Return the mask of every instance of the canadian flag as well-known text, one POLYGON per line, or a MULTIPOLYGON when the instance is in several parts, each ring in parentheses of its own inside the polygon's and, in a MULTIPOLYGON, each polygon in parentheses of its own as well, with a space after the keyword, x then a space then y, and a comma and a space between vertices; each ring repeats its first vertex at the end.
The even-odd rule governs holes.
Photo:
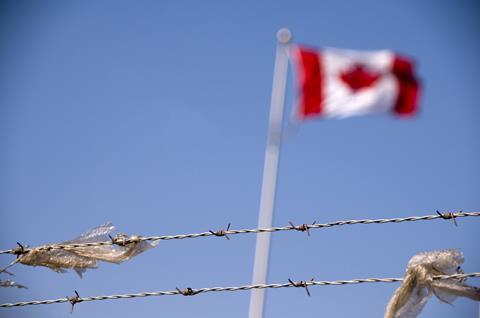
POLYGON ((318 116, 323 117, 336 117, 340 118, 382 112, 392 112, 398 115, 407 116, 414 114, 417 109, 420 88, 414 72, 412 61, 389 50, 375 51, 358 51, 328 48, 320 50, 299 46, 295 46, 292 53, 297 69, 299 88, 299 99, 296 114, 300 119, 304 119, 318 116))

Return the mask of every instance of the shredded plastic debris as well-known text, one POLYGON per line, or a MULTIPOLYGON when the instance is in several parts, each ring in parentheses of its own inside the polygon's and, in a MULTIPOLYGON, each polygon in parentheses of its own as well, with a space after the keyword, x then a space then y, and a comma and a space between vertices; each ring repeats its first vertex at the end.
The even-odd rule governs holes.
MULTIPOLYGON (((119 264, 155 246, 159 243, 157 242, 150 243, 145 241, 130 242, 125 244, 118 244, 99 246, 56 249, 45 249, 46 247, 61 244, 68 244, 89 243, 107 241, 112 239, 110 235, 116 230, 112 223, 107 223, 96 227, 75 239, 59 243, 46 245, 35 248, 24 254, 20 255, 16 261, 24 265, 37 266, 45 266, 57 272, 64 272, 68 269, 73 269, 81 277, 84 272, 88 269, 92 269, 97 267, 97 261, 102 261, 119 264)), ((130 237, 124 234, 115 235, 114 241, 119 242, 126 242, 136 237, 130 237)))
POLYGON ((0 279, 0 287, 13 287, 27 289, 27 287, 23 285, 17 283, 12 280, 8 279, 4 281, 0 279))
POLYGON ((406 273, 402 284, 396 291, 388 303, 384 318, 416 318, 420 313, 430 297, 433 294, 442 302, 450 304, 459 296, 469 298, 475 300, 480 301, 480 288, 469 286, 465 284, 465 279, 434 280, 432 276, 443 275, 450 275, 458 273, 463 273, 460 267, 464 260, 463 254, 456 250, 446 250, 442 251, 437 251, 420 253, 412 257, 408 263, 406 273))

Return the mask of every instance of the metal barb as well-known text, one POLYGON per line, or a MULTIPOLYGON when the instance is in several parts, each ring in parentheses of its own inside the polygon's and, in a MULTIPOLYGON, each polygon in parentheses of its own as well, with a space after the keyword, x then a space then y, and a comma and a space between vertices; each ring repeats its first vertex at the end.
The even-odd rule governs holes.
POLYGON ((310 225, 308 224, 303 224, 296 226, 294 225, 292 221, 289 221, 290 226, 291 224, 292 229, 303 232, 307 232, 307 235, 310 236, 310 234, 309 229, 311 225, 314 225, 316 224, 316 221, 315 221, 310 225))
MULTIPOLYGON (((295 287, 300 287, 305 288, 306 291, 308 296, 310 297, 311 295, 308 288, 308 282, 306 281, 301 281, 295 282, 293 281, 289 278, 288 280, 291 285, 295 287)), ((314 281, 314 278, 313 278, 309 281, 312 282, 314 281)))
MULTIPOLYGON (((456 270, 456 273, 459 274, 465 274, 465 273, 461 267, 462 266, 458 266, 456 270)), ((464 283, 465 283, 467 279, 466 277, 462 277, 458 279, 459 282, 463 284, 464 283)))
POLYGON ((75 290, 74 289, 75 295, 70 297, 67 296, 67 299, 71 305, 71 315, 73 312, 75 304, 79 303, 83 301, 80 296, 78 292, 75 290))
POLYGON ((231 224, 232 223, 228 223, 226 230, 222 229, 215 231, 209 230, 210 233, 214 235, 219 237, 223 236, 228 240, 230 240, 226 232, 228 232, 230 228, 231 224))
POLYGON ((194 291, 192 288, 188 287, 183 290, 180 290, 177 286, 176 289, 178 292, 178 293, 183 295, 184 296, 191 296, 195 295, 200 292, 198 291, 194 291))
MULTIPOLYGON (((441 218, 446 220, 451 219, 452 219, 455 226, 459 226, 458 225, 456 221, 456 216, 454 212, 446 212, 442 213, 437 210, 436 212, 441 218)), ((461 213, 464 211, 462 210, 461 209, 459 213, 461 213)))
POLYGON ((108 236, 110 239, 112 243, 112 244, 120 246, 125 246, 130 242, 128 242, 126 237, 121 235, 117 235, 114 237, 113 237, 109 234, 108 236))
POLYGON ((12 254, 16 255, 17 259, 18 258, 22 255, 26 253, 27 253, 24 246, 21 243, 17 242, 18 247, 12 249, 12 254))

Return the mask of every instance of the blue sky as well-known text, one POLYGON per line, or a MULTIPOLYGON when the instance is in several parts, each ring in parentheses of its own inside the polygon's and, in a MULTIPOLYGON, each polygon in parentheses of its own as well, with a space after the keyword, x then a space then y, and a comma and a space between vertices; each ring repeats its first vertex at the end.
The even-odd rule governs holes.
MULTIPOLYGON (((31 245, 67 240, 109 220, 121 231, 133 234, 158 235, 200 232, 232 224, 232 228, 256 228, 275 48, 275 32, 283 26, 291 29, 296 43, 357 49, 391 48, 415 58, 423 85, 420 116, 408 121, 386 115, 337 120, 307 121, 285 138, 282 148, 274 225, 342 220, 431 214, 438 210, 478 211, 480 183, 478 76, 480 72, 479 7, 474 1, 368 1, 237 1, 233 2, 139 1, 42 1, 2 1, 0 7, 0 209, 2 220, 0 249, 13 248, 16 241, 31 245)), ((457 247, 465 253, 465 272, 479 271, 478 234, 480 219, 458 219, 459 227, 440 221, 346 227, 312 231, 310 237, 297 231, 273 234, 269 283, 315 278, 319 280, 401 276, 410 257, 418 252, 457 247)), ((14 266, 17 281, 29 286, 29 290, 0 289, 0 302, 57 298, 72 294, 74 289, 84 296, 196 287, 244 285, 251 281, 255 235, 242 235, 226 239, 216 238, 160 242, 159 246, 122 265, 101 264, 81 279, 73 273, 58 274, 46 268, 14 266)), ((265 317, 303 316, 346 317, 380 317, 397 284, 366 285, 311 288, 312 298, 297 288, 268 291, 265 317)), ((75 317, 110 316, 118 317, 151 316, 247 317, 249 292, 201 294, 195 297, 154 297, 146 299, 93 302, 76 305, 75 317)), ((479 304, 459 298, 452 307, 431 299, 421 317, 477 317, 479 304)), ((1 317, 63 317, 69 313, 68 304, 2 309, 1 317)), ((295 84, 290 73, 286 99, 287 116, 295 99, 295 84)), ((3 255, 0 264, 7 264, 13 257, 3 255)))

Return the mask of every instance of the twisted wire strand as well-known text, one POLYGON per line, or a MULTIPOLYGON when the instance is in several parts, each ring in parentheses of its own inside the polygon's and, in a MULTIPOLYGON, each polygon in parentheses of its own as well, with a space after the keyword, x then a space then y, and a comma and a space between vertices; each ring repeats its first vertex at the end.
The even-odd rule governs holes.
MULTIPOLYGON (((321 286, 327 286, 370 283, 390 283, 403 281, 403 278, 367 278, 363 279, 340 280, 334 281, 310 281, 292 282, 286 283, 246 285, 233 287, 218 287, 200 288, 196 289, 188 288, 184 290, 176 289, 178 290, 164 291, 148 292, 124 294, 86 297, 69 297, 50 300, 42 300, 0 304, 0 308, 5 308, 25 306, 36 305, 43 305, 68 302, 74 305, 81 302, 137 298, 156 296, 171 296, 175 295, 192 296, 202 293, 215 292, 223 292, 227 291, 232 292, 256 289, 270 289, 296 287, 321 286)), ((432 278, 438 280, 459 279, 463 279, 471 277, 480 277, 480 272, 472 272, 474 273, 447 275, 441 275, 435 276, 432 278)))
MULTIPOLYGON (((453 219, 465 217, 476 217, 480 216, 480 212, 451 212, 449 213, 420 216, 399 217, 395 218, 370 219, 352 220, 343 220, 326 223, 303 224, 299 226, 292 225, 281 227, 260 228, 250 229, 228 230, 223 230, 215 232, 211 231, 199 233, 174 235, 154 236, 133 236, 122 241, 122 244, 126 244, 144 241, 154 241, 205 237, 212 236, 223 236, 241 234, 260 233, 297 230, 298 231, 308 231, 311 229, 316 229, 347 225, 364 224, 377 224, 396 223, 422 221, 441 219, 453 219)), ((70 249, 111 245, 117 244, 113 239, 110 241, 70 244, 48 244, 35 248, 38 250, 64 249, 70 249)), ((19 248, 4 250, 0 250, 0 254, 13 254, 18 255, 28 252, 34 248, 24 248, 22 247, 20 251, 19 248)))

